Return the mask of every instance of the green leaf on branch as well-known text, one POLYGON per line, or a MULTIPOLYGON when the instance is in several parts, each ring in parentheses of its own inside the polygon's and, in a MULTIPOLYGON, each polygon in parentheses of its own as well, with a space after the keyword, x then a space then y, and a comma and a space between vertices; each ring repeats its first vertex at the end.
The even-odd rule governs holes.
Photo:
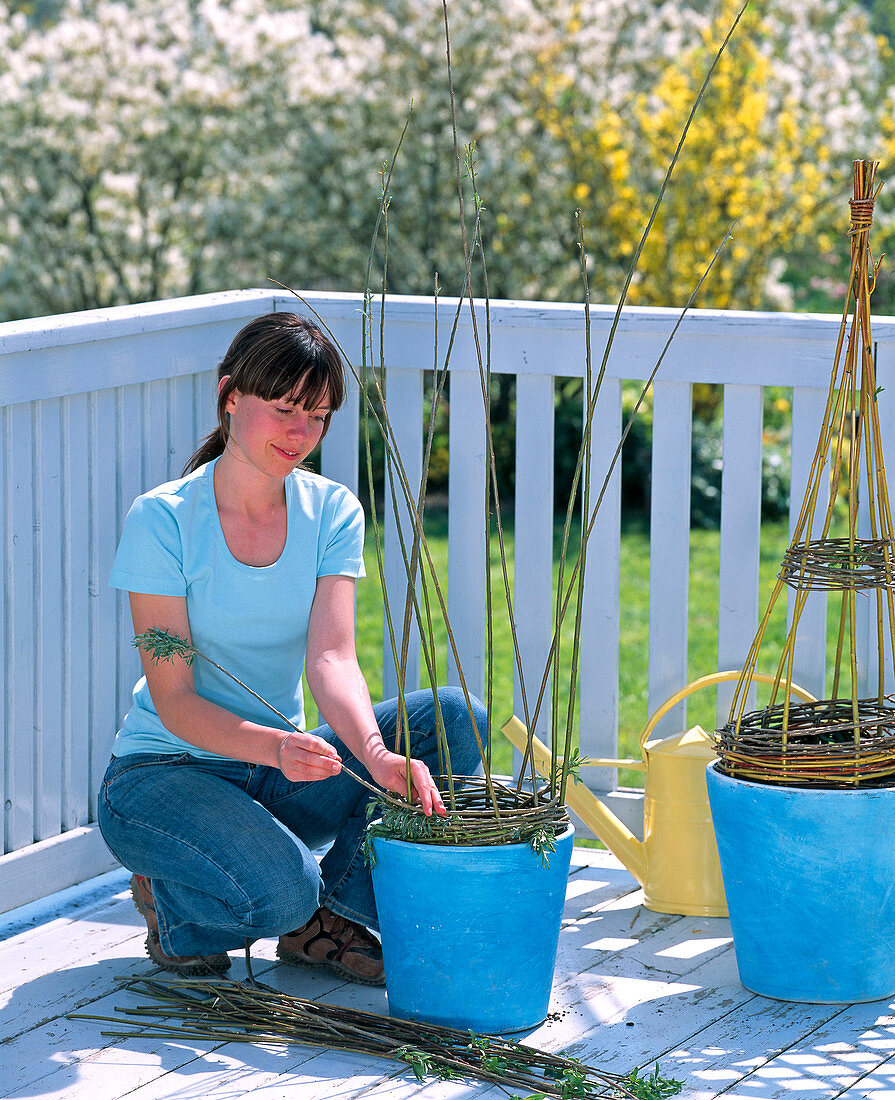
POLYGON ((428 1076, 443 1080, 450 1080, 458 1075, 451 1068, 441 1063, 432 1055, 410 1046, 404 1046, 394 1053, 394 1057, 409 1064, 418 1081, 424 1081, 428 1076))
POLYGON ((143 633, 135 636, 132 641, 133 647, 142 650, 150 655, 154 661, 169 661, 179 657, 186 661, 187 665, 192 665, 194 659, 198 654, 194 647, 185 639, 169 632, 156 628, 151 628, 143 633))
POLYGON ((642 1075, 636 1066, 624 1080, 624 1084, 627 1090, 640 1100, 664 1100, 679 1093, 683 1087, 684 1083, 672 1078, 667 1078, 660 1075, 658 1064, 655 1064, 652 1074, 642 1075))
POLYGON ((562 771, 572 779, 576 785, 582 782, 579 771, 582 766, 589 766, 593 765, 593 759, 586 756, 581 755, 579 747, 576 746, 562 762, 562 771))

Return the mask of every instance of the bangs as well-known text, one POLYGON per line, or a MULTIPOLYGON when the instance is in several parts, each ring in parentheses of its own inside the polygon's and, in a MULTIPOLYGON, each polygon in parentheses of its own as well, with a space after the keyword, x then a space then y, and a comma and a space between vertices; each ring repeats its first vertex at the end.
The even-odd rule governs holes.
POLYGON ((259 357, 243 373, 239 386, 241 391, 266 401, 283 400, 312 410, 327 402, 334 413, 344 401, 345 381, 340 361, 327 355, 317 348, 309 357, 305 349, 303 354, 291 356, 283 354, 282 348, 278 348, 268 357, 259 357))

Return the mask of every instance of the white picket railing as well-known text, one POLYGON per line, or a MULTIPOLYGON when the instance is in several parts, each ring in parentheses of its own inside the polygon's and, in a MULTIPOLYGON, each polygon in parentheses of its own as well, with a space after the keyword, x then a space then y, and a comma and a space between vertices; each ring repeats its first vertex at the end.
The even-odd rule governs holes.
MULTIPOLYGON (((235 331, 253 315, 297 305, 292 297, 247 290, 0 325, 0 520, 3 578, 0 624, 0 802, 3 806, 0 911, 95 874, 112 864, 94 825, 95 794, 138 669, 125 599, 106 585, 124 514, 135 495, 179 473, 197 439, 213 426, 214 368, 235 331)), ((837 317, 695 310, 684 322, 662 365, 654 390, 648 695, 651 708, 687 681, 691 384, 706 381, 724 386, 724 417, 718 667, 736 667, 747 649, 757 622, 763 386, 793 386, 793 484, 805 484, 824 402, 838 326, 837 317)), ((585 338, 582 306, 498 301, 491 306, 492 370, 516 375, 516 616, 524 667, 532 680, 544 666, 551 629, 553 398, 555 378, 584 375, 585 338)), ((451 361, 448 609, 470 687, 481 692, 484 675, 484 540, 481 517, 485 464, 482 400, 469 308, 462 311, 451 361)), ((600 510, 588 563, 581 674, 582 747, 592 755, 616 755, 618 722, 620 491, 616 474, 600 510)), ((387 400, 411 482, 422 457, 423 378, 434 362, 435 306, 429 298, 392 297, 387 300, 383 339, 387 400)), ((608 364, 594 425, 594 481, 601 484, 621 431, 621 380, 648 377, 678 316, 672 309, 627 309, 608 364)), ((353 487, 357 484, 358 399, 356 389, 323 445, 323 471, 353 487)), ((306 297, 356 364, 361 358, 361 299, 358 295, 314 294, 306 297)), ((825 602, 819 598, 802 619, 796 680, 823 692, 825 602)), ((895 319, 875 320, 880 385, 894 387, 895 319)), ((393 523, 387 531, 388 575, 396 593, 405 587, 393 523)), ((614 310, 592 309, 592 341, 599 361, 614 310)), ((447 346, 456 305, 444 299, 438 305, 438 354, 447 346)), ((895 453, 895 404, 880 403, 888 452, 895 453)), ((592 771, 590 785, 611 789, 615 775, 592 771)), ((684 722, 683 707, 668 718, 669 729, 684 722)), ((386 660, 384 694, 395 683, 386 660)), ((483 344, 484 311, 476 316, 483 344)))

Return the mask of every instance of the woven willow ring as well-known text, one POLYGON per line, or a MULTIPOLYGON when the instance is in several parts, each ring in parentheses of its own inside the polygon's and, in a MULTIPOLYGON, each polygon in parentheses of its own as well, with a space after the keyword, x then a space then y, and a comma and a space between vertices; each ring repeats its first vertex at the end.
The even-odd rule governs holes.
POLYGON ((857 539, 852 543, 847 537, 808 542, 790 546, 784 556, 778 577, 791 588, 817 590, 835 590, 881 588, 895 588, 895 565, 893 559, 895 539, 857 539))
POLYGON ((795 783, 830 788, 871 785, 895 774, 895 706, 872 699, 856 700, 840 698, 807 703, 778 704, 744 715, 738 724, 733 720, 716 732, 716 741, 723 758, 723 771, 737 778, 776 783, 795 783))

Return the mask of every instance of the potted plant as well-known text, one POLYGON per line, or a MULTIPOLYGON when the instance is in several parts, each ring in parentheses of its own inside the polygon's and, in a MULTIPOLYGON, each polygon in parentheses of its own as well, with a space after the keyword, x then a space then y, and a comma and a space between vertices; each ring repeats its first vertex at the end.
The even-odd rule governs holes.
POLYGON ((895 844, 888 824, 895 809, 895 707, 883 684, 895 650, 894 558, 895 548, 883 457, 873 343, 870 328, 870 299, 879 266, 871 256, 869 238, 877 187, 875 161, 854 162, 854 196, 851 200, 851 268, 825 413, 804 501, 766 613, 761 621, 734 696, 728 723, 716 732, 719 762, 707 769, 707 782, 741 981, 756 993, 787 1000, 830 1003, 873 1000, 895 994, 895 900, 891 886, 895 873, 895 844), (799 621, 811 592, 839 593, 840 607, 830 698, 808 703, 794 701, 790 687, 799 621), (793 618, 777 661, 776 682, 766 707, 746 712, 747 701, 771 617, 784 590, 793 592, 793 618), (870 698, 860 686, 865 657, 858 644, 856 623, 858 596, 868 597, 875 616, 877 684, 870 698))

